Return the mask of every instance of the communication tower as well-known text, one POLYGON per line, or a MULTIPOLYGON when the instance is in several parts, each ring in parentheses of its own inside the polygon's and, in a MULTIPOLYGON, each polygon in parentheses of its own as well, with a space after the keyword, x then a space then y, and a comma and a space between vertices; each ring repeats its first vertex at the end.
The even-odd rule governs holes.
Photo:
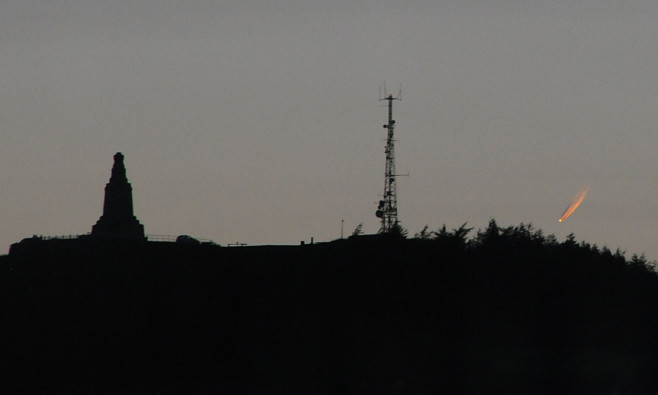
POLYGON ((376 212, 376 216, 381 219, 381 226, 378 233, 389 233, 394 227, 398 225, 397 210, 396 175, 395 164, 394 135, 395 121, 392 117, 393 100, 401 100, 401 90, 396 98, 391 94, 387 94, 384 90, 384 98, 380 97, 380 101, 388 101, 388 123, 382 126, 387 130, 387 140, 385 150, 386 157, 385 172, 385 185, 383 199, 379 201, 378 208, 376 212))

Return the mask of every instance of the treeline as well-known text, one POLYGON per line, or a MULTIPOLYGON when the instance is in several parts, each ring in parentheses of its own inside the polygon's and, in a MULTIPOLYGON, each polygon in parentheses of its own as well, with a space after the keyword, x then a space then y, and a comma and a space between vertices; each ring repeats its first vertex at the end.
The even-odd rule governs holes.
MULTIPOLYGON (((567 248, 573 251, 575 247, 579 248, 581 253, 588 251, 594 254, 599 254, 606 258, 613 257, 619 264, 626 264, 636 267, 641 267, 654 271, 656 262, 647 260, 646 256, 635 254, 627 261, 624 252, 618 248, 613 252, 605 246, 599 247, 595 244, 591 244, 584 241, 577 242, 573 233, 568 235, 564 242, 559 242, 553 234, 545 235, 543 231, 535 228, 530 224, 521 223, 517 226, 500 227, 493 218, 485 230, 478 230, 474 236, 470 237, 474 228, 468 228, 466 223, 449 231, 445 225, 435 231, 426 226, 419 232, 414 235, 414 239, 434 241, 442 247, 450 249, 455 249, 464 251, 469 250, 487 249, 491 248, 513 250, 533 248, 543 251, 549 249, 567 248)), ((395 234, 406 238, 407 231, 400 227, 395 234)))
POLYGON ((627 259, 623 253, 576 241, 572 235, 562 242, 528 225, 501 227, 492 220, 486 229, 474 231, 465 225, 455 229, 424 230, 409 238, 404 231, 386 235, 355 235, 345 240, 301 246, 222 248, 165 243, 85 245, 46 244, 0 259, 0 354, 0 386, 12 392, 99 392, 346 393, 654 393, 658 386, 658 280, 650 262, 640 255, 627 259))

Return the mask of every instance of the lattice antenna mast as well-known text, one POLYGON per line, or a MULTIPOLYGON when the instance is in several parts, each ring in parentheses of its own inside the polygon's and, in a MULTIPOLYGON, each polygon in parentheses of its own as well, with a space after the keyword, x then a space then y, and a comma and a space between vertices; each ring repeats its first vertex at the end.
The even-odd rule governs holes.
POLYGON ((393 100, 401 100, 401 93, 396 98, 391 94, 386 95, 385 90, 385 98, 380 98, 380 102, 384 100, 388 101, 388 123, 382 126, 387 130, 387 141, 385 149, 386 158, 385 171, 385 185, 383 199, 379 201, 378 209, 376 212, 376 216, 381 219, 381 225, 379 233, 389 233, 398 224, 397 211, 396 173, 395 164, 394 134, 395 122, 392 117, 393 100))

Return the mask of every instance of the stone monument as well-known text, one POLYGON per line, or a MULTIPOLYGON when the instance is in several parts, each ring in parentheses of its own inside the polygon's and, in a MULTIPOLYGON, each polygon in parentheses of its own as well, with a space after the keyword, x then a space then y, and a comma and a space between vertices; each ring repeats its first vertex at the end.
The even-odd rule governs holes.
POLYGON ((106 185, 105 190, 104 203, 102 216, 92 228, 91 236, 95 237, 121 239, 140 239, 145 240, 144 227, 133 214, 132 188, 126 177, 126 171, 123 160, 124 156, 119 152, 114 155, 114 163, 112 168, 110 180, 106 185))

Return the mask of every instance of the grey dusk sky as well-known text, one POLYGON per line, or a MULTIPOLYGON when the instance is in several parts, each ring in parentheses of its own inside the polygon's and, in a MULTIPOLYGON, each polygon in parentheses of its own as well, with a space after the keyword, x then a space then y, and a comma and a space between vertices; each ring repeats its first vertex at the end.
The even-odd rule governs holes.
POLYGON ((658 2, 633 0, 339 1, 0 0, 0 166, 1 170, 0 249, 33 235, 87 234, 100 215, 114 152, 123 151, 136 214, 149 234, 186 234, 222 243, 297 244, 302 240, 328 241, 340 237, 342 219, 346 236, 361 222, 366 233, 375 233, 380 225, 374 214, 384 187, 385 102, 378 102, 378 90, 385 82, 394 93, 402 85, 403 100, 395 103, 397 172, 412 174, 398 181, 399 220, 412 236, 427 224, 433 229, 467 225, 483 229, 492 217, 502 226, 528 223, 561 240, 573 232, 578 240, 658 259, 658 192, 656 154, 658 139, 658 2), (570 201, 587 184, 591 190, 579 209, 563 223, 556 222, 570 201))

